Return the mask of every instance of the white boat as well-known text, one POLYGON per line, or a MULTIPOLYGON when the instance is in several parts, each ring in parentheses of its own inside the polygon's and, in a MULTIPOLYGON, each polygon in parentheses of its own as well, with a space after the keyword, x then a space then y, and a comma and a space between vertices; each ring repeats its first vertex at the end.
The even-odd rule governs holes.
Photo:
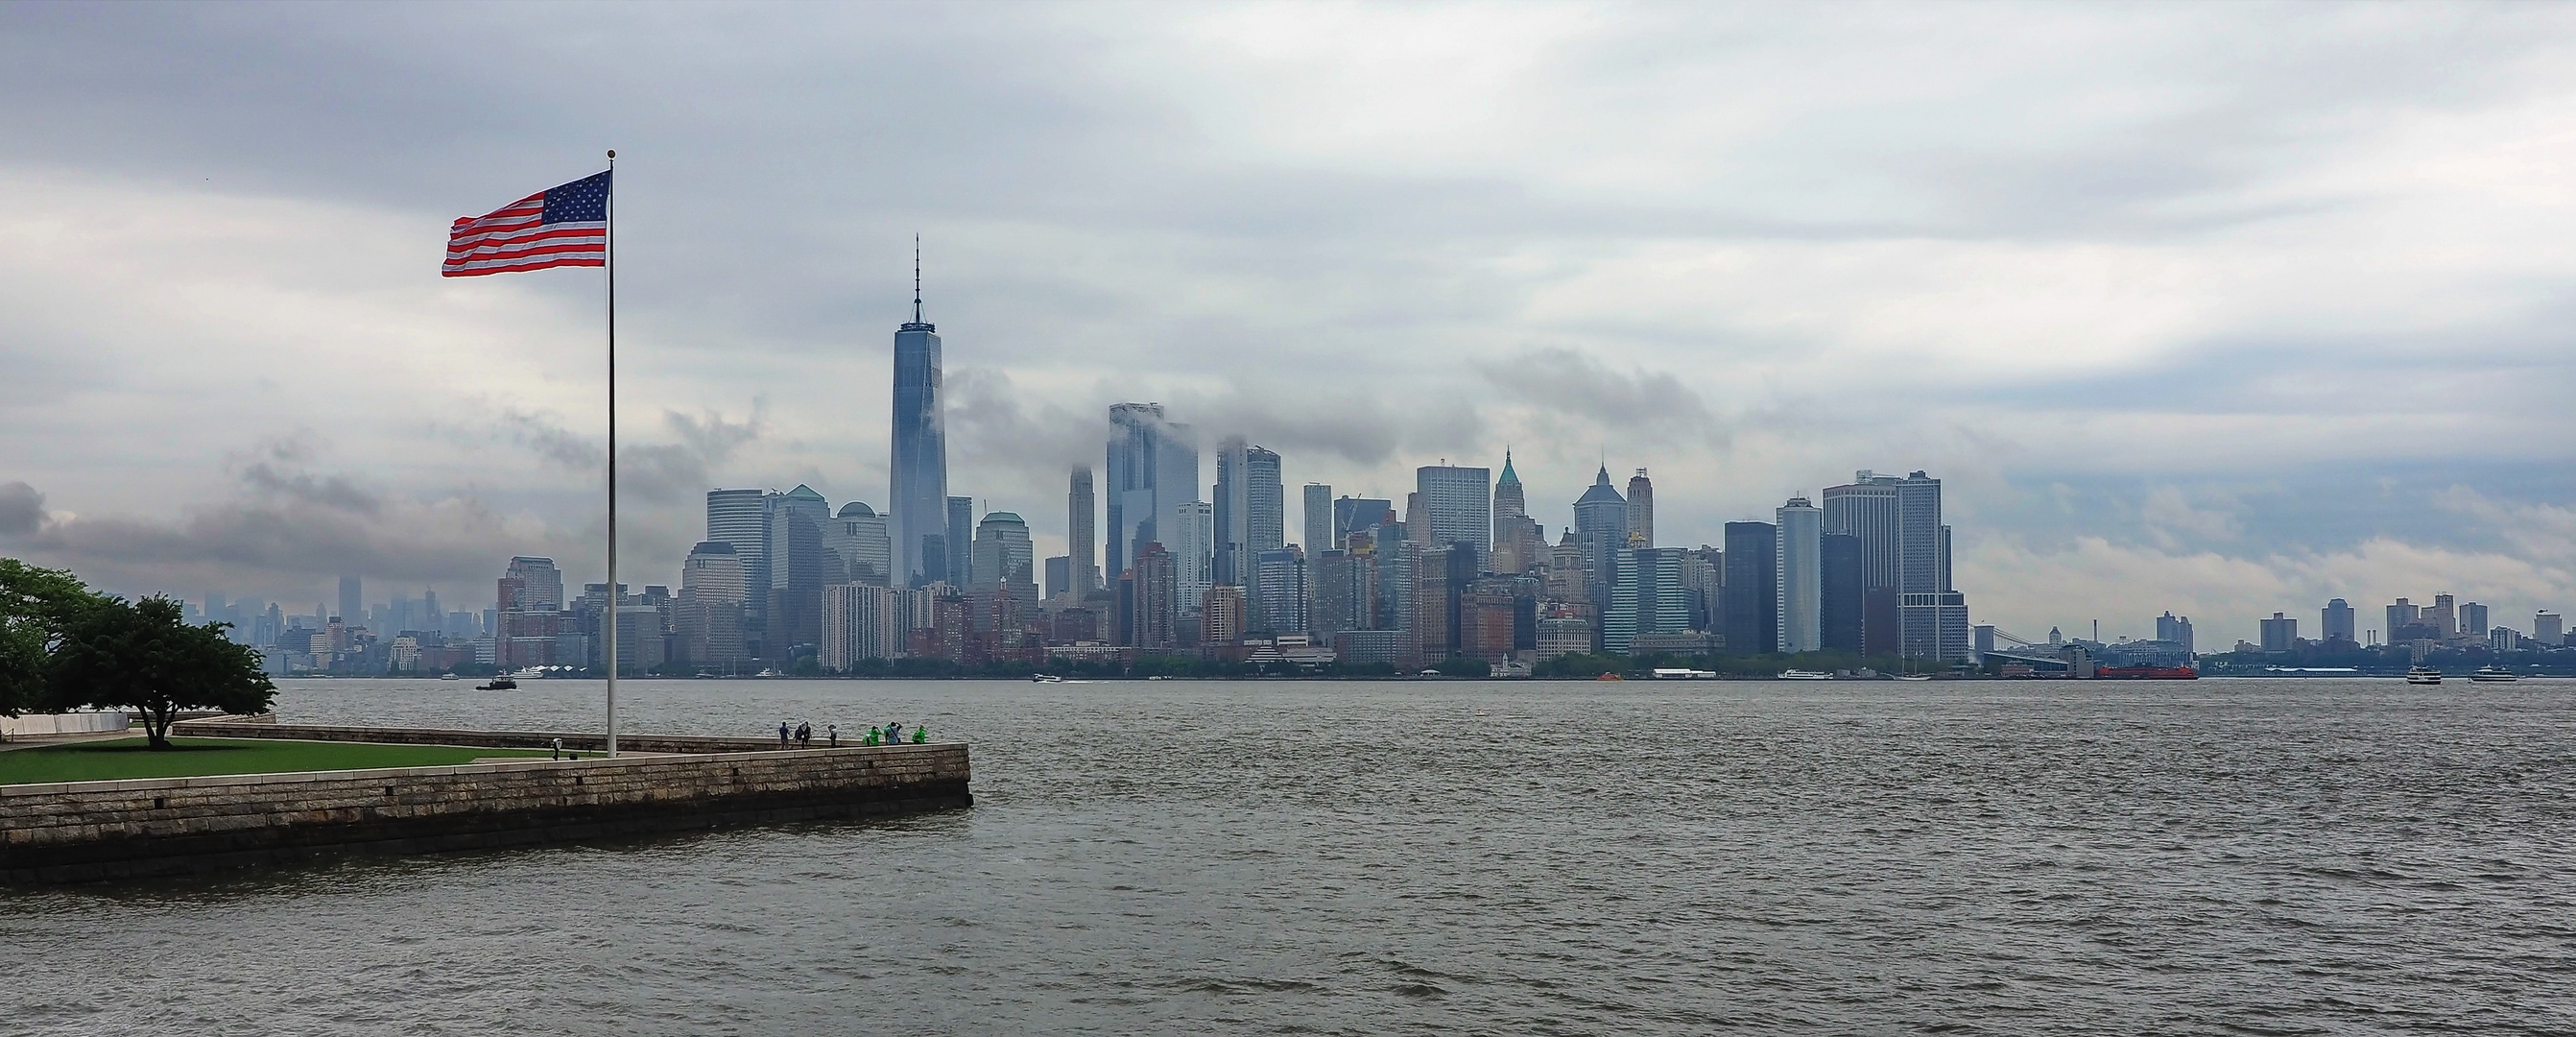
POLYGON ((1819 671, 1810 671, 1795 669, 1782 670, 1777 679, 1788 681, 1828 681, 1834 679, 1831 673, 1819 671))
POLYGON ((1031 675, 1031 681, 1035 683, 1045 683, 1052 684, 1065 682, 1064 678, 1054 675, 1040 673, 1031 675))
POLYGON ((2500 666, 2489 665, 2480 668, 2472 673, 2471 680, 2478 683, 2510 683, 2518 680, 2518 675, 2500 666))
POLYGON ((1933 679, 1931 675, 1925 674, 1900 674, 1894 678, 1901 681, 1928 681, 1933 679))
POLYGON ((2406 682, 2412 685, 2440 685, 2444 679, 2440 670, 2425 666, 2414 666, 2405 675, 2406 682))

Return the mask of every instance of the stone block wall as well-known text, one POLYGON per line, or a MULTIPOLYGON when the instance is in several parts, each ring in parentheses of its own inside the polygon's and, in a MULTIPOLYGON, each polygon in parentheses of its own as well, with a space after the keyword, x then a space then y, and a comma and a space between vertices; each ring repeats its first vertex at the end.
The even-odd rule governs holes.
POLYGON ((458 766, 0 786, 0 883, 80 882, 272 864, 348 852, 406 853, 485 848, 749 823, 849 817, 971 805, 968 747, 951 743, 778 752, 771 751, 516 762, 458 766))

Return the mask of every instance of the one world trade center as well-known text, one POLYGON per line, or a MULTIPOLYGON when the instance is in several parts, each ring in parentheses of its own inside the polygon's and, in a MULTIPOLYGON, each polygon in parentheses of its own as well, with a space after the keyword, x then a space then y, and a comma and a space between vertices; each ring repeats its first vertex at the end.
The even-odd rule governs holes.
POLYGON ((895 335, 889 509, 902 585, 919 586, 941 573, 947 543, 945 438, 941 396, 942 374, 941 344, 934 325, 923 320, 920 283, 919 246, 916 240, 915 300, 912 320, 902 325, 895 335))

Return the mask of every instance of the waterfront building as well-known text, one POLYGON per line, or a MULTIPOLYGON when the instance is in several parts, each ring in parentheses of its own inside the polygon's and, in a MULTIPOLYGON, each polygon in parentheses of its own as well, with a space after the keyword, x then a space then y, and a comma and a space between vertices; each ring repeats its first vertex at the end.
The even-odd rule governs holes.
POLYGON ((1217 584, 1209 587, 1203 597, 1202 612, 1203 643, 1213 648, 1238 645, 1246 633, 1247 605, 1242 587, 1231 584, 1217 584))
POLYGON ((2400 597, 2385 608, 2386 627, 2389 643, 2399 643, 2399 633, 2406 627, 2417 623, 2419 616, 2419 609, 2406 598, 2400 597))
POLYGON ((1864 614, 1868 588, 1866 560, 1860 537, 1846 534, 1819 533, 1820 639, 1824 650, 1860 654, 1864 651, 1864 614))
POLYGON ((2418 617, 2419 622, 2426 622, 2434 627, 2442 638, 2448 638, 2460 632, 2454 594, 2443 593, 2436 595, 2433 605, 2422 610, 2418 617))
POLYGON ((1245 585, 1249 591, 1257 585, 1256 565, 1259 554, 1284 544, 1284 490, 1280 476, 1280 458, 1275 452, 1247 442, 1242 436, 1227 436, 1219 443, 1213 513, 1216 538, 1214 579, 1245 585))
POLYGON ((2545 610, 2535 612, 2532 640, 2543 646, 2555 647, 2562 646, 2565 642, 2564 625, 2561 613, 2545 610))
POLYGON ((1199 499, 1198 451, 1190 426, 1168 422, 1159 403, 1125 403, 1110 407, 1112 433, 1107 445, 1105 475, 1107 482, 1107 572, 1126 572, 1143 543, 1162 541, 1158 522, 1179 503, 1199 499))
POLYGON ((1376 594, 1376 622, 1370 624, 1372 628, 1407 632, 1404 642, 1409 644, 1413 621, 1413 605, 1417 572, 1420 568, 1423 548, 1404 535, 1402 524, 1391 523, 1378 527, 1380 535, 1375 539, 1374 560, 1376 594))
POLYGON ((1174 556, 1177 607, 1185 614, 1201 609, 1205 593, 1214 582, 1213 569, 1215 528, 1211 502, 1184 501, 1177 504, 1162 526, 1170 535, 1165 542, 1166 549, 1174 556))
POLYGON ((1588 653, 1594 649, 1592 623, 1582 618, 1573 602, 1550 602, 1536 623, 1536 655, 1543 660, 1570 654, 1588 653))
MULTIPOLYGON (((2179 646, 2180 650, 2187 656, 2193 651, 2194 637, 2192 624, 2188 617, 2177 617, 2168 610, 2156 620, 2156 640, 2179 646)), ((2328 605, 2328 630, 2334 629, 2331 618, 2334 606, 2343 606, 2343 635, 2347 641, 2351 639, 2351 609, 2343 604, 2342 599, 2336 599, 2328 605)))
POLYGON ((564 605, 561 573, 551 558, 539 556, 515 556, 509 562, 496 600, 503 611, 560 611, 564 605))
POLYGON ((1362 614, 1366 581, 1361 578, 1368 561, 1345 550, 1326 550, 1311 554, 1308 568, 1311 579, 1307 627, 1319 643, 1329 643, 1334 635, 1342 631, 1368 628, 1362 614))
POLYGON ((1724 586, 1721 591, 1723 632, 1728 651, 1738 654, 1760 654, 1774 650, 1779 640, 1777 570, 1777 527, 1767 522, 1728 522, 1723 527, 1724 586))
POLYGON ((1618 571, 1615 578, 1611 606, 1602 616, 1602 645, 1605 652, 1619 654, 1632 652, 1634 639, 1643 635, 1685 632, 1690 629, 1687 599, 1682 588, 1683 549, 1643 547, 1641 534, 1632 534, 1631 546, 1617 555, 1618 571))
POLYGON ((1822 512, 1803 496, 1789 498, 1775 513, 1775 603, 1777 607, 1776 649, 1783 653, 1817 652, 1823 648, 1822 512))
POLYGON ((1417 468, 1417 493, 1425 510, 1432 546, 1460 543, 1471 544, 1478 559, 1490 553, 1492 524, 1490 472, 1487 468, 1441 465, 1417 468))
MULTIPOLYGON (((2333 598, 2322 608, 2320 631, 2322 639, 2327 642, 2341 641, 2357 644, 2355 624, 2355 611, 2343 598, 2333 598)), ((2181 640, 2188 647, 2188 620, 2181 625, 2185 635, 2179 639, 2168 636, 2164 623, 2160 620, 2158 638, 2162 640, 2181 640)))
POLYGON ((1262 552, 1257 558, 1257 582, 1250 592, 1258 594, 1259 608, 1254 621, 1275 634, 1306 632, 1309 628, 1309 597, 1306 558, 1301 547, 1289 545, 1262 552))
POLYGON ((1071 471, 1067 503, 1068 581, 1064 586, 1077 598, 1099 588, 1100 576, 1095 553, 1098 541, 1095 523, 1096 508, 1093 470, 1088 465, 1077 465, 1071 471))
POLYGON ((942 377, 942 344, 934 325, 924 320, 916 249, 916 289, 911 320, 901 325, 894 337, 888 509, 901 572, 895 582, 915 588, 934 581, 934 569, 946 569, 951 541, 964 535, 963 528, 949 521, 942 377), (943 538, 938 546, 927 543, 934 535, 943 538))
POLYGON ((1973 661, 1975 657, 1967 608, 1960 592, 1947 591, 1934 593, 1901 595, 1899 605, 1903 641, 1899 653, 1908 658, 1954 661, 1973 661))
POLYGON ((1718 614, 1721 604, 1723 554, 1719 548, 1703 545, 1696 549, 1685 551, 1681 571, 1682 588, 1690 618, 1689 629, 1707 632, 1719 631, 1718 614))
POLYGON ((2261 648, 2266 652, 2287 652, 2295 649, 2297 640, 2297 620, 2287 617, 2281 612, 2276 611, 2272 617, 2260 621, 2261 648))
POLYGON ((1646 468, 1639 467, 1628 483, 1626 498, 1628 530, 1631 546, 1655 546, 1653 490, 1646 468))
POLYGON ((1413 548, 1418 553, 1412 571, 1411 621, 1408 625, 1413 653, 1405 665, 1421 665, 1439 662, 1456 653, 1456 598, 1452 590, 1453 558, 1458 546, 1453 543, 1431 548, 1413 548))
POLYGON ((1168 652, 1176 647, 1175 622, 1177 618, 1177 569, 1173 555, 1159 542, 1148 542, 1140 547, 1128 577, 1124 609, 1130 617, 1127 627, 1132 645, 1148 651, 1168 652))
POLYGON ((878 586, 893 586, 893 540, 887 519, 863 502, 853 501, 842 506, 827 527, 823 539, 823 548, 828 554, 824 579, 826 583, 855 582, 878 586))
POLYGON ((1573 535, 1581 548, 1581 562, 1585 583, 1585 597, 1606 613, 1618 566, 1616 554, 1627 546, 1628 512, 1626 500, 1610 482, 1605 465, 1596 473, 1596 480, 1573 505, 1574 519, 1573 535))
POLYGON ((2459 614, 2459 633, 2468 636, 2485 636, 2488 629, 2488 607, 2482 603, 2470 602, 2461 604, 2459 614))

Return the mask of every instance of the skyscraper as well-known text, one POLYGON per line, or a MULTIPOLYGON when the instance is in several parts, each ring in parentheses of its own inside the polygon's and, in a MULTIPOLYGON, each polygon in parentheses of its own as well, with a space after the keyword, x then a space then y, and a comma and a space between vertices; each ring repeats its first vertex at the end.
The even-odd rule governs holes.
POLYGON ((1311 557, 1319 556, 1323 551, 1340 549, 1343 545, 1336 543, 1333 533, 1333 502, 1332 487, 1328 484, 1310 482, 1303 485, 1301 511, 1304 547, 1311 557))
POLYGON ((1691 616, 1681 579, 1685 553, 1682 549, 1633 546, 1617 552, 1612 602, 1603 619, 1602 646, 1607 653, 1628 653, 1636 635, 1688 631, 1691 616))
POLYGON ((1819 536, 1820 558, 1822 645, 1825 650, 1858 654, 1863 651, 1863 615, 1867 592, 1865 564, 1860 538, 1845 534, 1824 533, 1819 536))
POLYGON ((2295 649, 2297 640, 2297 620, 2276 611, 2272 617, 2260 620, 2261 649, 2266 652, 2287 652, 2295 649))
POLYGON ((1260 617, 1274 633, 1306 632, 1309 628, 1306 554, 1299 547, 1283 546, 1263 551, 1257 556, 1260 617))
MULTIPOLYGON (((2339 639, 2346 642, 2358 643, 2355 633, 2355 611, 2343 598, 2333 598, 2321 610, 2320 632, 2323 639, 2330 642, 2339 639)), ((2164 637, 2160 630, 2159 639, 2171 639, 2164 637)))
POLYGON ((1823 647, 1822 513, 1805 497, 1791 497, 1776 511, 1775 564, 1777 618, 1776 649, 1785 654, 1820 651, 1823 647))
MULTIPOLYGON (((2188 617, 2179 617, 2168 611, 2156 619, 2156 640, 2177 644, 2186 654, 2194 650, 2194 638, 2192 624, 2188 617)), ((2344 629, 2348 640, 2350 635, 2351 610, 2345 605, 2344 614, 2344 629)), ((2336 599, 2328 606, 2327 615, 2331 618, 2333 606, 2342 604, 2341 599, 2336 599)))
POLYGON ((1943 584, 1943 531, 1940 481, 1918 470, 1897 483, 1899 534, 1899 590, 1905 593, 1936 593, 1954 589, 1943 584))
POLYGON ((771 583, 769 548, 772 514, 783 495, 756 489, 718 489, 707 493, 707 540, 733 545, 744 575, 745 593, 743 622, 747 640, 758 641, 764 622, 771 583))
POLYGON ((699 667, 731 671, 744 659, 746 647, 743 622, 746 582, 739 550, 731 543, 711 540, 698 543, 684 561, 681 590, 674 607, 673 621, 677 653, 681 660, 699 667))
POLYGON ((895 335, 889 509, 901 576, 896 582, 909 587, 925 583, 930 563, 923 558, 925 537, 947 535, 951 542, 964 538, 965 527, 951 528, 947 508, 948 494, 942 390, 942 345, 934 325, 923 319, 920 283, 919 246, 916 240, 916 288, 912 320, 902 325, 895 335))
POLYGON ((827 528, 823 546, 833 556, 840 579, 831 579, 833 573, 826 573, 826 583, 854 582, 881 587, 892 586, 893 542, 887 519, 862 502, 852 501, 842 507, 827 528))
POLYGON ((2459 633, 2477 636, 2485 636, 2488 631, 2488 606, 2475 602, 2466 602, 2459 607, 2459 633))
POLYGON ((1461 543, 1472 544, 1480 560, 1492 550, 1492 528, 1490 472, 1489 468, 1436 465, 1417 468, 1417 491, 1426 511, 1433 546, 1461 543))
POLYGON ((339 615, 346 625, 355 626, 365 623, 361 578, 355 575, 341 575, 338 581, 339 615))
POLYGON ((1511 453, 1507 450, 1505 464, 1494 485, 1492 507, 1492 569, 1498 573, 1520 573, 1529 571, 1538 560, 1535 556, 1543 545, 1535 525, 1528 519, 1525 490, 1515 470, 1511 453))
POLYGON ((1228 436, 1219 444, 1213 514, 1215 537, 1215 581, 1243 584, 1257 609, 1259 601, 1257 559, 1261 552, 1276 549, 1284 544, 1284 488, 1280 475, 1280 457, 1273 451, 1247 443, 1242 436, 1228 436))
POLYGON ((1214 582, 1211 577, 1215 552, 1212 507, 1208 502, 1191 500, 1176 503, 1170 515, 1160 524, 1165 548, 1173 556, 1175 608, 1184 614, 1201 609, 1207 589, 1214 582))
POLYGON ((1652 485, 1645 468, 1639 467, 1627 485, 1627 523, 1632 546, 1654 546, 1654 510, 1652 485))
POLYGON ((1128 403, 1111 406, 1110 414, 1113 430, 1106 449, 1107 507, 1107 574, 1125 571, 1140 545, 1161 540, 1156 531, 1158 520, 1180 502, 1198 500, 1198 452, 1189 426, 1168 422, 1159 403, 1128 403))
POLYGON ((829 505, 820 494, 803 484, 778 497, 771 506, 767 564, 769 583, 766 609, 762 610, 762 621, 753 631, 763 659, 787 658, 783 651, 795 646, 816 644, 820 636, 820 593, 826 568, 822 546, 824 532, 831 522, 829 505))
POLYGON ((1724 525, 1723 559, 1722 620, 1726 651, 1735 654, 1760 654, 1775 650, 1778 643, 1777 526, 1756 522, 1729 522, 1724 525))
POLYGON ((982 579, 974 570, 973 546, 974 524, 972 497, 950 496, 946 503, 946 537, 948 582, 962 589, 982 579))
POLYGON ((1574 536, 1581 548, 1588 598, 1605 613, 1609 607, 1611 590, 1617 573, 1616 553, 1627 547, 1627 508, 1625 500, 1611 483, 1604 465, 1597 473, 1595 482, 1574 504, 1574 536))
POLYGON ((972 542, 973 559, 970 569, 977 587, 1003 587, 1034 601, 1033 545, 1026 522, 1015 512, 997 511, 987 514, 977 526, 972 542))
POLYGON ((1099 588, 1099 575, 1096 553, 1098 538, 1095 525, 1096 510, 1093 471, 1087 464, 1072 468, 1068 498, 1068 586, 1077 597, 1099 588))

